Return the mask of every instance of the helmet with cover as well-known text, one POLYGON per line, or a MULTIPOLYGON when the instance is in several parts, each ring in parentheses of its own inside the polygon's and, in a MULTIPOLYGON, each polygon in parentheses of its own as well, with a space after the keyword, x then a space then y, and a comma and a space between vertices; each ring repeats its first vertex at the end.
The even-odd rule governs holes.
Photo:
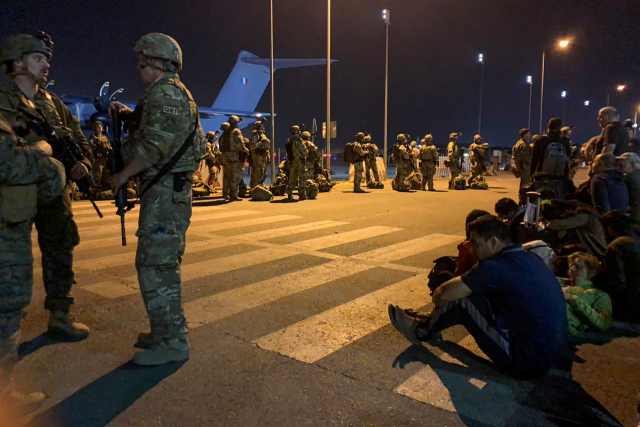
MULTIPOLYGON (((134 46, 134 50, 137 55, 141 54, 148 58, 158 58, 167 61, 164 66, 163 71, 178 73, 182 68, 183 59, 182 58, 182 51, 176 40, 166 34, 158 33, 148 33, 140 38, 134 46)), ((146 65, 151 66, 148 62, 146 65)))

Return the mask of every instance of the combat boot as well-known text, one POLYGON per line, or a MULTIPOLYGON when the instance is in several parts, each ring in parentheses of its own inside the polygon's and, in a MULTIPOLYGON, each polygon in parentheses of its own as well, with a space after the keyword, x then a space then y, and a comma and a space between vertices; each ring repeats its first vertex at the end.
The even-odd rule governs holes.
POLYGON ((75 318, 67 312, 63 311, 51 311, 48 327, 48 331, 53 334, 62 335, 75 340, 80 340, 85 338, 89 335, 90 331, 89 327, 81 323, 75 321, 75 318))
POLYGON ((189 344, 186 338, 184 339, 175 339, 159 342, 151 346, 151 348, 144 350, 135 354, 133 358, 133 362, 138 365, 145 366, 157 366, 173 362, 185 361, 189 359, 189 344))
POLYGON ((293 193, 287 193, 287 201, 292 201, 294 200, 293 195, 293 193))
POLYGON ((357 188, 352 192, 357 193, 366 193, 366 191, 361 189, 362 188, 357 188))
POLYGON ((138 335, 138 339, 136 345, 141 348, 146 349, 150 348, 155 344, 157 344, 157 342, 150 331, 144 331, 146 332, 142 332, 138 335))
POLYGON ((300 194, 299 195, 299 200, 306 200, 307 198, 305 193, 304 192, 300 194))
POLYGON ((243 200, 241 199, 236 196, 230 196, 229 199, 230 202, 235 202, 237 201, 238 202, 243 200))

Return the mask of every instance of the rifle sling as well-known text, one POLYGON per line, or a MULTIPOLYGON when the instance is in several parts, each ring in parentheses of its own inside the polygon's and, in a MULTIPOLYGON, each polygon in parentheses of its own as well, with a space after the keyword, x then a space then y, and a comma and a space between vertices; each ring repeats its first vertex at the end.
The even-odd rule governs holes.
POLYGON ((150 182, 145 188, 140 195, 139 198, 141 200, 148 190, 153 186, 163 177, 170 172, 170 171, 184 154, 190 145, 192 145, 195 135, 197 131, 200 126, 199 117, 199 111, 197 114, 197 121, 193 131, 192 132, 180 148, 172 157, 168 162, 164 164, 158 173, 154 176, 150 182))

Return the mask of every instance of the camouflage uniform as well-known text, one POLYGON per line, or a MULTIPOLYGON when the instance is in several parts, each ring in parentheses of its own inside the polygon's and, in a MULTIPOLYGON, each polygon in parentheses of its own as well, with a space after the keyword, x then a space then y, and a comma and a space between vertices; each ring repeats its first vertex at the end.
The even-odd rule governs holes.
POLYGON ((458 144, 456 139, 454 139, 454 135, 456 135, 457 139, 457 135, 458 134, 451 134, 450 139, 447 150, 448 158, 448 166, 450 170, 449 189, 453 189, 453 182, 456 177, 459 176, 462 171, 461 166, 462 155, 461 150, 458 144))
POLYGON ((411 172, 411 156, 406 147, 403 143, 407 140, 403 134, 399 134, 397 140, 397 141, 393 148, 393 155, 396 166, 395 189, 397 191, 409 191, 405 181, 411 172))
POLYGON ((250 188, 253 188, 258 185, 263 185, 267 175, 267 166, 270 162, 270 141, 261 130, 253 130, 251 137, 249 147, 251 157, 252 167, 250 184, 250 188))
POLYGON ((223 167, 223 198, 231 200, 238 200, 238 193, 240 182, 242 178, 242 170, 244 162, 240 160, 240 155, 249 153, 244 144, 244 139, 240 130, 234 124, 224 131, 220 139, 221 160, 223 167))
POLYGON ((361 188, 361 183, 363 176, 364 169, 363 162, 366 158, 367 153, 363 150, 362 143, 364 139, 364 134, 359 132, 356 136, 356 140, 353 144, 354 166, 354 192, 365 192, 361 188))
POLYGON ((215 144, 215 142, 206 142, 206 150, 205 154, 203 158, 208 169, 209 174, 206 184, 212 187, 212 191, 216 193, 215 187, 218 177, 220 165, 220 161, 219 161, 221 154, 218 148, 215 144))
POLYGON ((91 147, 94 160, 92 167, 93 180, 96 188, 100 189, 102 186, 103 178, 103 174, 108 162, 108 155, 111 148, 109 141, 105 135, 98 136, 97 134, 91 137, 89 143, 91 147))
POLYGON ((305 161, 305 180, 314 180, 315 174, 316 166, 321 169, 319 162, 320 156, 314 143, 308 139, 311 135, 307 132, 303 132, 302 136, 304 144, 308 151, 305 161))
POLYGON ((0 114, 0 350, 0 393, 7 387, 14 366, 18 359, 17 349, 20 338, 20 323, 25 314, 25 309, 30 303, 33 284, 33 259, 31 243, 31 230, 37 207, 39 201, 46 202, 60 197, 65 186, 65 173, 62 164, 37 149, 27 148, 19 144, 8 122, 0 114))
MULTIPOLYGON (((137 107, 140 111, 140 122, 123 146, 123 158, 137 160, 143 167, 141 191, 147 191, 140 201, 140 213, 137 233, 138 243, 135 262, 142 296, 150 322, 151 332, 149 337, 156 344, 150 349, 135 355, 133 362, 144 365, 162 364, 175 359, 165 359, 166 352, 179 352, 181 361, 188 356, 187 327, 182 305, 181 263, 186 244, 185 238, 192 213, 192 195, 193 173, 206 149, 205 136, 198 119, 198 108, 191 94, 180 80, 177 74, 167 71, 147 88, 137 107), (146 189, 149 182, 183 145, 195 130, 194 138, 191 145, 168 173, 153 186, 146 189)), ((179 60, 171 61, 178 71, 181 67, 181 52, 175 40, 163 34, 152 33, 144 36, 136 44, 134 50, 153 57, 165 54, 170 57, 173 49, 177 49, 179 60)))
POLYGON ((287 190, 288 198, 293 200, 293 192, 297 186, 300 201, 306 199, 306 189, 305 168, 308 151, 299 135, 294 135, 286 142, 287 158, 289 166, 289 172, 287 190))
POLYGON ((364 139, 363 149, 366 153, 365 164, 365 180, 368 185, 373 182, 380 183, 380 179, 378 170, 377 165, 377 156, 379 149, 375 144, 371 142, 371 136, 367 135, 364 139), (373 181, 372 178, 372 173, 373 175, 373 181))
POLYGON ((436 164, 438 160, 438 153, 436 147, 432 145, 432 139, 431 135, 427 135, 421 142, 422 144, 419 155, 420 163, 420 169, 422 176, 421 190, 425 191, 428 184, 429 191, 434 191, 434 183, 433 179, 436 172, 436 164))
POLYGON ((516 144, 513 149, 513 157, 515 161, 516 167, 521 179, 520 184, 521 187, 528 185, 531 181, 531 174, 530 174, 532 154, 532 145, 521 139, 516 144))
MULTIPOLYGON (((74 302, 69 292, 74 282, 73 261, 73 248, 80 242, 77 226, 73 218, 69 191, 64 191, 60 196, 50 200, 39 200, 35 223, 38 234, 38 242, 42 255, 43 280, 47 295, 45 302, 45 310, 68 313, 70 305, 74 302)), ((20 134, 28 128, 30 119, 20 113, 18 109, 20 105, 30 106, 35 105, 59 137, 70 133, 75 139, 85 156, 82 162, 89 171, 92 163, 91 148, 84 135, 77 120, 57 96, 40 87, 32 101, 26 98, 20 89, 11 82, 7 85, 0 85, 0 108, 9 115, 13 115, 19 124, 20 134)), ((26 143, 30 144, 44 138, 32 132, 26 135, 26 143)))
POLYGON ((483 175, 486 171, 486 167, 484 163, 486 152, 488 149, 488 143, 482 143, 482 138, 479 134, 474 137, 474 142, 470 145, 469 149, 470 161, 470 166, 472 178, 478 177, 483 175))

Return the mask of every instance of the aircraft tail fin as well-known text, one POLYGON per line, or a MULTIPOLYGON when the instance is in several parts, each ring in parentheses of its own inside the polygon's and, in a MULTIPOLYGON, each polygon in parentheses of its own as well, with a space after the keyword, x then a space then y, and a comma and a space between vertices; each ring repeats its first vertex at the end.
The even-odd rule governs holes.
MULTIPOLYGON (((212 106, 214 108, 238 111, 254 111, 270 81, 270 59, 261 58, 246 51, 240 51, 236 64, 212 106)), ((274 59, 274 69, 326 65, 326 59, 274 59)))

